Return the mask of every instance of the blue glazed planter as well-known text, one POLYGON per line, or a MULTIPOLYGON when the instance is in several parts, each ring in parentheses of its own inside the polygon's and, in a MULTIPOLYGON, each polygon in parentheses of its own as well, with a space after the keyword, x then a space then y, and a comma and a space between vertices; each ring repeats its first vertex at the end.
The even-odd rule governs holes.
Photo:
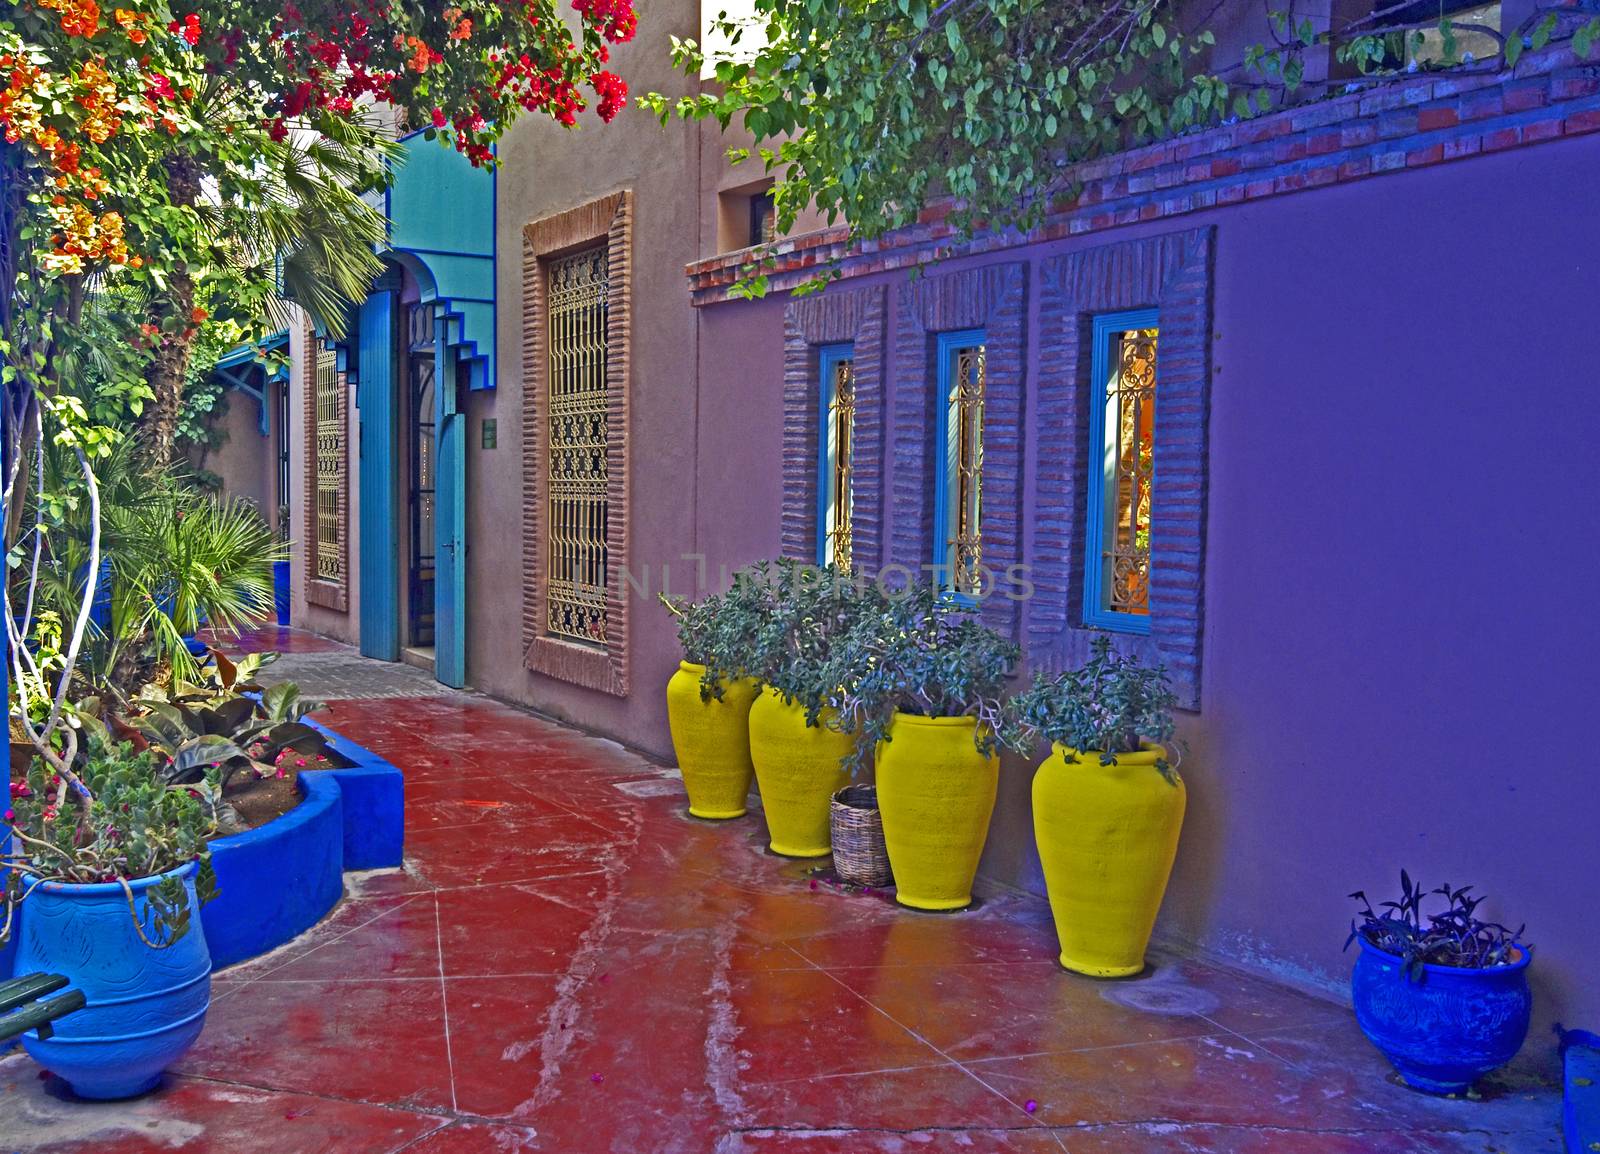
POLYGON ((288 627, 290 623, 291 593, 291 562, 287 560, 273 561, 274 603, 277 624, 281 627, 288 627))
POLYGON ((1435 1094, 1464 1093, 1479 1077, 1509 1062, 1519 1050, 1530 1027, 1531 995, 1525 974, 1531 957, 1525 948, 1514 964, 1484 969, 1426 965, 1420 983, 1405 976, 1402 960, 1361 939, 1361 950, 1352 975, 1352 998, 1358 1022, 1365 1035, 1386 1057, 1409 1086, 1435 1094))
MULTIPOLYGON (((16 964, 19 974, 39 971, 65 974, 86 999, 86 1007, 56 1022, 54 1037, 41 1041, 33 1031, 23 1036, 24 1049, 41 1065, 65 1079, 80 1097, 97 1099, 125 1098, 142 1093, 157 1085, 163 1071, 191 1046, 201 1032, 209 1002, 211 959, 201 927, 194 886, 198 865, 191 863, 170 872, 183 878, 191 909, 188 933, 166 949, 151 949, 139 939, 123 888, 117 884, 40 884, 28 899, 16 964)), ((142 893, 168 874, 129 882, 143 915, 142 893)))

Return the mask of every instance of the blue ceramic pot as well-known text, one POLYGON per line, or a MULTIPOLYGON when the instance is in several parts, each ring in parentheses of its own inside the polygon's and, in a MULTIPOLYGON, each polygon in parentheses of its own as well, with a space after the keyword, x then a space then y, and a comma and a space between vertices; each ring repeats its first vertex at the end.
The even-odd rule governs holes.
POLYGON ((1463 1093, 1481 1076, 1509 1062, 1521 1047, 1529 1029, 1531 998, 1526 973, 1531 955, 1519 946, 1517 962, 1481 970, 1427 964, 1420 982, 1406 976, 1402 960, 1361 939, 1361 951, 1352 975, 1352 997, 1358 1023, 1369 1040, 1384 1054, 1409 1086, 1436 1094, 1463 1093))
POLYGON ((34 1031, 23 1036, 24 1049, 41 1065, 65 1079, 81 1098, 124 1099, 155 1087, 163 1071, 188 1049, 200 1034, 209 1002, 211 961, 201 925, 194 885, 198 864, 190 863, 170 873, 129 882, 148 937, 153 935, 143 893, 165 876, 181 876, 190 906, 189 932, 165 949, 153 949, 140 941, 124 890, 117 884, 40 884, 27 899, 16 963, 17 973, 47 972, 64 974, 86 997, 86 1007, 55 1022, 55 1035, 42 1041, 34 1031))
POLYGON ((290 623, 291 591, 291 562, 287 560, 273 561, 274 605, 277 623, 281 627, 288 627, 290 623))

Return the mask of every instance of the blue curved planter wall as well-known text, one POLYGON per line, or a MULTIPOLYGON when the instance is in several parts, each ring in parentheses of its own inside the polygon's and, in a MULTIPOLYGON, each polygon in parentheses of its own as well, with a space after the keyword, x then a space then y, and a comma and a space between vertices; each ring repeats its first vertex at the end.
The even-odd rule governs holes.
POLYGON ((216 968, 221 968, 274 949, 313 926, 338 902, 343 892, 342 871, 400 866, 403 853, 403 778, 398 768, 327 728, 312 722, 328 739, 331 747, 353 765, 343 768, 302 772, 299 776, 304 799, 297 807, 267 825, 211 843, 219 894, 201 910, 201 919, 216 968))
MULTIPOLYGON (((298 777, 304 800, 294 809, 261 827, 212 842, 212 858, 219 894, 201 910, 201 923, 215 969, 231 965, 280 946, 316 924, 343 896, 343 870, 395 867, 403 862, 404 783, 400 769, 320 724, 310 722, 327 737, 332 748, 353 764, 349 767, 302 772, 298 777)), ((0 949, 0 979, 11 975, 15 945, 0 949)))

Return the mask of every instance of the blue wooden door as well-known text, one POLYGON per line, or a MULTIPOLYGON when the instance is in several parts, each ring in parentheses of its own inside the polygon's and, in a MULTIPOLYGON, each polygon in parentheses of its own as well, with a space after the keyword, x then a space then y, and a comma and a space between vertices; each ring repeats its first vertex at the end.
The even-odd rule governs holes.
POLYGON ((465 517, 466 468, 466 414, 460 411, 461 391, 467 386, 456 362, 455 351, 447 344, 446 321, 442 316, 436 322, 436 361, 441 367, 436 388, 435 525, 435 677, 444 684, 459 688, 465 685, 466 575, 465 517))
POLYGON ((397 515, 397 337, 394 329, 398 294, 391 287, 374 289, 359 310, 357 399, 360 435, 358 468, 360 576, 360 653, 377 659, 398 661, 400 653, 398 592, 400 531, 397 515))

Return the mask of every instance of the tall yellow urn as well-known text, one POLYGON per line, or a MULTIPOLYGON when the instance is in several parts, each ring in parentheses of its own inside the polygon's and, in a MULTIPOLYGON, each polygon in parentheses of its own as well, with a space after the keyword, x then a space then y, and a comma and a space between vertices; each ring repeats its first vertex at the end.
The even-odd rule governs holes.
POLYGON ((749 740, 749 714, 758 690, 756 681, 746 678, 725 682, 721 699, 702 700, 699 686, 706 669, 703 665, 684 661, 669 680, 666 697, 670 732, 689 800, 689 813, 696 817, 716 820, 737 818, 747 813, 747 798, 753 774, 749 740))
POLYGON ((849 783, 849 775, 840 764, 854 747, 855 737, 824 726, 807 726, 805 709, 766 686, 752 705, 749 715, 750 751, 769 834, 769 846, 775 854, 798 858, 826 857, 830 852, 830 798, 849 783))
POLYGON ((921 910, 955 910, 971 904, 973 883, 995 803, 999 769, 999 756, 982 754, 975 746, 975 717, 926 717, 898 712, 892 723, 888 740, 876 746, 877 793, 887 850, 900 904, 921 910))
POLYGON ((1102 765, 1099 751, 1075 751, 1057 742, 1035 775, 1032 788, 1034 827, 1047 890, 1061 948, 1060 963, 1067 969, 1095 977, 1121 977, 1139 973, 1173 865, 1186 806, 1186 790, 1180 778, 1170 782, 1155 766, 1167 756, 1163 747, 1148 745, 1136 753, 1118 753, 1115 765, 1102 765))

